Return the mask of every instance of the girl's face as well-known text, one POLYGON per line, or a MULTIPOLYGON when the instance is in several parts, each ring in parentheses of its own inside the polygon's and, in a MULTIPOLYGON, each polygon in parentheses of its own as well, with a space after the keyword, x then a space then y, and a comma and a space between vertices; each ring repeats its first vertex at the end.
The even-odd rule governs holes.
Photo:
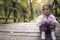
POLYGON ((43 9, 43 13, 47 16, 49 16, 51 12, 50 8, 48 6, 44 6, 43 9))

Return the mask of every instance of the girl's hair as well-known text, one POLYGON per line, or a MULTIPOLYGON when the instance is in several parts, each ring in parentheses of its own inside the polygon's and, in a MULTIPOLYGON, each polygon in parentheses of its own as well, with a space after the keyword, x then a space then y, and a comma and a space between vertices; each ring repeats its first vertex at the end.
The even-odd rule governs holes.
POLYGON ((49 4, 44 4, 42 9, 44 12, 44 6, 49 6, 47 7, 51 10, 49 11, 52 11, 52 6, 49 4))

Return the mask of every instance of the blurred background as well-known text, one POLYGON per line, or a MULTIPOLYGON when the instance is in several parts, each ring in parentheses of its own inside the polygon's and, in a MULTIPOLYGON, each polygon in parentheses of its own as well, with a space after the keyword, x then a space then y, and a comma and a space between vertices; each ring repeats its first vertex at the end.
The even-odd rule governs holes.
POLYGON ((53 11, 53 13, 56 17, 59 22, 60 22, 60 0, 0 0, 0 24, 6 23, 10 23, 21 22, 35 22, 38 16, 41 14, 42 10, 42 6, 44 3, 48 3, 52 5, 53 11))

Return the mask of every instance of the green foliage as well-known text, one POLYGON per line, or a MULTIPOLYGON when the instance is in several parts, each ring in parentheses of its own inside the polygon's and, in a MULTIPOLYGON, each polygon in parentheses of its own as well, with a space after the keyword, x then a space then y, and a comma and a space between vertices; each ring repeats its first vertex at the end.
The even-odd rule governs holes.
POLYGON ((59 4, 60 2, 60 0, 56 0, 58 1, 59 4))
MULTIPOLYGON (((0 8, 0 17, 6 18, 8 16, 5 16, 4 7, 5 7, 4 5, 9 5, 8 6, 5 11, 6 11, 6 14, 12 13, 10 14, 10 18, 14 18, 14 15, 13 10, 16 9, 17 11, 17 20, 16 18, 17 22, 19 21, 20 22, 24 22, 24 14, 26 16, 25 20, 26 22, 30 22, 31 20, 31 15, 30 4, 30 0, 29 1, 28 3, 28 0, 17 0, 16 8, 13 8, 12 5, 12 0, 0 0, 0 4, 4 4, 2 7, 1 5, 0 8), (24 11, 22 10, 23 8, 26 12, 26 14, 22 12, 24 11), (12 10, 11 12, 9 11, 12 10)), ((34 16, 33 14, 34 18, 33 22, 34 21, 35 22, 37 17, 38 17, 37 13, 38 14, 36 11, 36 10, 41 11, 42 3, 43 2, 44 4, 46 0, 42 0, 42 2, 41 3, 37 3, 37 0, 33 0, 32 4, 33 12, 34 16)), ((8 19, 7 23, 8 22, 13 22, 15 20, 13 19, 8 19)), ((4 20, 0 20, 0 23, 4 23, 5 22, 5 18, 4 20)), ((60 9, 58 7, 58 13, 60 16, 60 9)), ((53 2, 53 0, 50 0, 51 5, 53 2)), ((60 3, 60 0, 57 1, 60 3)))

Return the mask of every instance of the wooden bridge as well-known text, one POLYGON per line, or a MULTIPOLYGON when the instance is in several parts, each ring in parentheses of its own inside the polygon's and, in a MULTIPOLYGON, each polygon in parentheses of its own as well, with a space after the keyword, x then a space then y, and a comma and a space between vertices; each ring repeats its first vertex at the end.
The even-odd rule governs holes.
MULTIPOLYGON (((9 24, 1 24, 0 27, 0 40, 40 40, 40 34, 39 27, 37 27, 35 23, 11 23, 9 24)), ((57 40, 60 40, 60 29, 59 25, 56 29, 56 34, 57 40)))

